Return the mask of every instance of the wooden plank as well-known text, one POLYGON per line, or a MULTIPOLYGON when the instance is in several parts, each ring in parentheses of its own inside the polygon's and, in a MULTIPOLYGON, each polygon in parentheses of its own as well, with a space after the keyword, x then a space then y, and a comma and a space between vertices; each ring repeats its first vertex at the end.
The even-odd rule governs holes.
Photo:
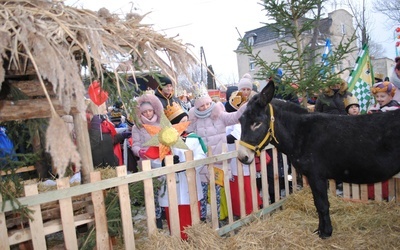
MULTIPOLYGON (((36 170, 35 166, 23 166, 25 167, 20 167, 14 170, 14 174, 15 173, 20 173, 32 171, 36 171, 36 170)), ((4 171, 2 170, 1 169, 0 174, 1 176, 8 175, 12 173, 13 171, 11 170, 4 171)))
POLYGON ((382 182, 378 182, 380 183, 375 183, 374 186, 374 200, 377 201, 381 201, 383 200, 382 195, 382 182))
POLYGON ((250 177, 251 193, 251 197, 246 197, 246 199, 247 199, 251 198, 252 202, 252 212, 256 212, 259 210, 258 203, 258 193, 256 179, 256 170, 255 161, 253 160, 249 167, 250 177))
POLYGON ((348 183, 343 182, 343 198, 349 199, 350 198, 351 198, 350 188, 350 184, 348 183))
MULTIPOLYGON (((244 164, 237 159, 237 174, 238 186, 239 200, 240 214, 240 218, 244 218, 246 215, 245 202, 244 183, 244 174, 243 167, 244 169, 244 164)), ((239 146, 239 141, 237 140, 235 141, 236 147, 237 150, 239 146)))
POLYGON ((395 180, 396 179, 392 178, 388 180, 388 201, 390 201, 394 199, 395 197, 395 180))
MULTIPOLYGON (((72 202, 72 198, 70 196, 69 198, 61 199, 59 201, 60 210, 63 229, 64 241, 66 249, 78 249, 78 245, 76 232, 74 224, 74 218, 72 202)), ((65 178, 57 179, 57 188, 60 189, 70 188, 69 178, 67 177, 65 178)))
MULTIPOLYGON (((237 156, 237 151, 230 152, 207 158, 195 160, 191 162, 180 163, 173 166, 165 167, 136 173, 133 175, 129 175, 125 177, 116 177, 100 181, 102 182, 84 184, 77 186, 70 187, 68 190, 55 190, 29 197, 22 197, 18 199, 21 205, 35 205, 54 201, 58 201, 59 197, 65 198, 90 193, 94 191, 102 190, 118 186, 118 185, 141 181, 163 175, 172 172, 186 170, 200 165, 204 165, 232 158, 237 156)), ((0 207, 4 207, 4 212, 12 211, 13 207, 10 201, 0 202, 0 207)))
MULTIPOLYGON (((2 114, 0 117, 0 122, 26 120, 26 119, 51 118, 51 108, 47 99, 43 98, 39 99, 34 99, 13 101, 0 100, 0 113, 2 114)), ((58 115, 67 115, 58 99, 52 99, 53 105, 58 115)), ((76 108, 72 108, 70 113, 74 113, 78 112, 76 108)))
MULTIPOLYGON (((187 178, 189 195, 190 207, 191 213, 192 225, 201 223, 200 222, 199 203, 198 199, 197 186, 201 184, 196 182, 196 170, 194 168, 186 170, 186 174, 187 178)), ((193 151, 189 150, 185 152, 185 156, 186 162, 192 161, 193 159, 193 151)))
POLYGON ((285 154, 282 154, 283 165, 284 169, 284 177, 285 193, 285 197, 289 195, 290 193, 288 177, 288 167, 289 169, 287 157, 285 154))
MULTIPOLYGON (((233 216, 232 203, 230 185, 230 176, 229 165, 228 160, 224 160, 222 163, 222 168, 224 175, 224 185, 225 195, 228 213, 228 222, 229 224, 233 223, 233 216)), ((227 152, 227 146, 228 145, 224 144, 222 146, 222 152, 227 152)), ((234 160, 236 159, 232 159, 230 160, 234 160)))
MULTIPOLYGON (((108 225, 107 221, 105 203, 102 189, 98 191, 92 192, 92 198, 95 218, 96 234, 96 249, 101 250, 103 249, 106 250, 110 249, 109 242, 108 225)), ((98 171, 90 173, 90 179, 92 183, 96 182, 101 181, 101 173, 98 171)))
POLYGON ((280 200, 280 193, 279 178, 278 161, 278 152, 276 148, 274 148, 272 149, 273 155, 273 172, 274 186, 274 190, 275 202, 280 200))
POLYGON ((269 199, 268 184, 269 186, 267 175, 267 166, 265 154, 267 153, 264 149, 261 153, 260 162, 261 166, 261 170, 262 188, 262 194, 263 206, 264 208, 268 206, 270 203, 269 204, 269 199))
POLYGON ((400 179, 398 178, 394 178, 395 184, 395 201, 398 203, 400 203, 400 179))
POLYGON ((331 179, 329 181, 328 179, 329 185, 329 190, 332 195, 336 196, 336 181, 331 179))
POLYGON ((361 184, 360 187, 360 196, 362 201, 368 201, 368 185, 366 184, 361 184))
POLYGON ((352 199, 359 200, 360 200, 360 185, 358 184, 351 184, 352 190, 352 199))
MULTIPOLYGON (((9 236, 8 238, 10 245, 14 245, 23 242, 27 241, 32 239, 31 236, 30 228, 27 228, 23 229, 12 230, 9 232, 9 236)), ((61 231, 62 231, 62 224, 60 219, 56 219, 58 220, 47 221, 49 222, 44 223, 44 234, 47 235, 61 231)), ((82 214, 75 216, 74 217, 74 223, 75 227, 78 226, 82 225, 87 224, 93 221, 93 216, 94 215, 85 213, 86 214, 82 214)))
MULTIPOLYGON (((135 250, 135 244, 133 226, 132 218, 131 203, 128 184, 124 184, 119 186, 118 187, 118 192, 121 211, 121 218, 122 222, 123 230, 124 245, 126 250, 135 250)), ((116 169, 117 176, 127 176, 127 171, 126 166, 117 166, 116 169)))
POLYGON ((293 165, 291 166, 292 172, 291 170, 292 176, 292 185, 293 193, 297 191, 297 184, 298 186, 297 179, 297 172, 295 168, 294 169, 293 165))
MULTIPOLYGON (((10 80, 11 86, 17 88, 27 96, 30 97, 45 96, 42 86, 39 80, 36 78, 37 79, 29 80, 24 80, 18 81, 14 80, 10 80)), ((54 93, 52 84, 47 81, 44 81, 45 87, 50 96, 55 96, 55 93, 54 93)))
MULTIPOLYGON (((32 242, 35 250, 36 249, 47 249, 46 244, 42 216, 41 212, 40 205, 34 205, 36 206, 27 207, 34 212, 31 213, 32 220, 29 220, 30 229, 32 236, 32 242)), ((29 196, 38 194, 37 184, 30 184, 32 185, 28 185, 24 186, 25 196, 29 196)))
MULTIPOLYGON (((214 168, 214 164, 208 164, 208 170, 210 178, 209 185, 209 191, 210 189, 209 195, 211 211, 211 218, 212 228, 214 229, 218 229, 219 227, 219 220, 217 208, 216 192, 215 175, 214 168)), ((213 156, 211 147, 208 147, 208 149, 207 156, 211 158, 213 156)))
MULTIPOLYGON (((174 236, 180 237, 180 221, 178 207, 177 192, 176 177, 175 172, 166 175, 168 195, 169 210, 169 214, 170 222, 169 220, 170 232, 173 237, 174 236)), ((165 157, 165 166, 173 166, 173 155, 169 155, 165 157)))
MULTIPOLYGON (((6 224, 6 220, 5 213, 0 210, 0 249, 2 249, 6 250, 10 249, 9 241, 8 236, 8 230, 6 224)), ((2 196, 0 192, 0 201, 2 200, 2 196)))
MULTIPOLYGON (((151 178, 148 178, 143 180, 144 185, 145 205, 146 209, 147 221, 148 234, 149 236, 153 234, 157 231, 156 223, 155 208, 155 200, 153 188, 153 182, 151 178)), ((150 160, 146 160, 141 162, 142 164, 142 171, 144 172, 151 171, 151 165, 150 160)), ((135 175, 137 174, 136 172, 135 175)))

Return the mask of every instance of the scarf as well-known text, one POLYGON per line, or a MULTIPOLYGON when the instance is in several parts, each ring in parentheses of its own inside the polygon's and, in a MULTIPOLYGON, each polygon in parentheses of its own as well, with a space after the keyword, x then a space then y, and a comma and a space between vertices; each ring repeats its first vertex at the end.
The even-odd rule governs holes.
POLYGON ((211 114, 211 113, 215 106, 215 102, 211 102, 211 103, 210 107, 206 110, 202 111, 200 111, 197 109, 195 109, 195 113, 196 117, 201 118, 199 119, 208 118, 211 114))
POLYGON ((145 117, 146 116, 141 115, 141 119, 143 124, 150 124, 150 125, 155 123, 157 121, 158 117, 155 113, 152 118, 150 120, 145 117))

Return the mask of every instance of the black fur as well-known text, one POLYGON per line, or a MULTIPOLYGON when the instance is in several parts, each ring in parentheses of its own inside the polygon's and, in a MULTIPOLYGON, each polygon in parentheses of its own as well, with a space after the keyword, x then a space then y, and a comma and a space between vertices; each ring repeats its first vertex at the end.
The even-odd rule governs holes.
MULTIPOLYGON (((315 206, 318 212, 319 220, 318 233, 321 238, 331 237, 332 227, 329 212, 329 205, 327 191, 327 180, 332 179, 345 182, 362 184, 380 182, 388 179, 400 171, 400 109, 394 111, 355 116, 325 114, 321 113, 310 113, 296 105, 280 100, 272 99, 274 92, 273 82, 264 88, 261 93, 250 100, 245 111, 240 119, 242 130, 241 140, 252 145, 258 145, 263 139, 270 125, 270 111, 267 104, 272 103, 275 120, 274 124, 276 141, 271 137, 270 142, 281 152, 285 153, 296 169, 307 178, 312 191, 315 206), (252 130, 259 122, 263 124, 256 129, 252 130)), ((248 149, 241 146, 238 157, 244 164, 248 164, 254 159, 248 149)))

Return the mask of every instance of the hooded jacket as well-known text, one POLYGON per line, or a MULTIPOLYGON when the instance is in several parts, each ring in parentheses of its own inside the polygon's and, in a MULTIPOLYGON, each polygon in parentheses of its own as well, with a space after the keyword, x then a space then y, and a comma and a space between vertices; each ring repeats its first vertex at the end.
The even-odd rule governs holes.
POLYGON ((142 145, 152 138, 146 130, 141 124, 159 125, 160 123, 161 116, 163 112, 163 107, 159 99, 155 95, 151 94, 145 94, 137 98, 137 106, 135 109, 135 113, 139 119, 136 119, 142 123, 140 124, 136 124, 132 129, 132 137, 133 141, 132 150, 135 156, 139 156, 139 150, 143 148, 147 149, 149 147, 145 147, 142 145), (151 123, 143 119, 140 110, 140 105, 145 102, 149 102, 152 106, 154 110, 154 114, 157 115, 157 119, 151 123))

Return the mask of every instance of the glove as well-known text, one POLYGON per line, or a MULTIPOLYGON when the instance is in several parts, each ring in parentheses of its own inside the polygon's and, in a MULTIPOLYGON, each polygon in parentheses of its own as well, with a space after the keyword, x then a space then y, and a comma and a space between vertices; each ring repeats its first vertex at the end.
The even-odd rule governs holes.
POLYGON ((139 153, 139 157, 145 159, 147 159, 146 155, 145 157, 146 151, 145 149, 140 149, 138 153, 139 153))

